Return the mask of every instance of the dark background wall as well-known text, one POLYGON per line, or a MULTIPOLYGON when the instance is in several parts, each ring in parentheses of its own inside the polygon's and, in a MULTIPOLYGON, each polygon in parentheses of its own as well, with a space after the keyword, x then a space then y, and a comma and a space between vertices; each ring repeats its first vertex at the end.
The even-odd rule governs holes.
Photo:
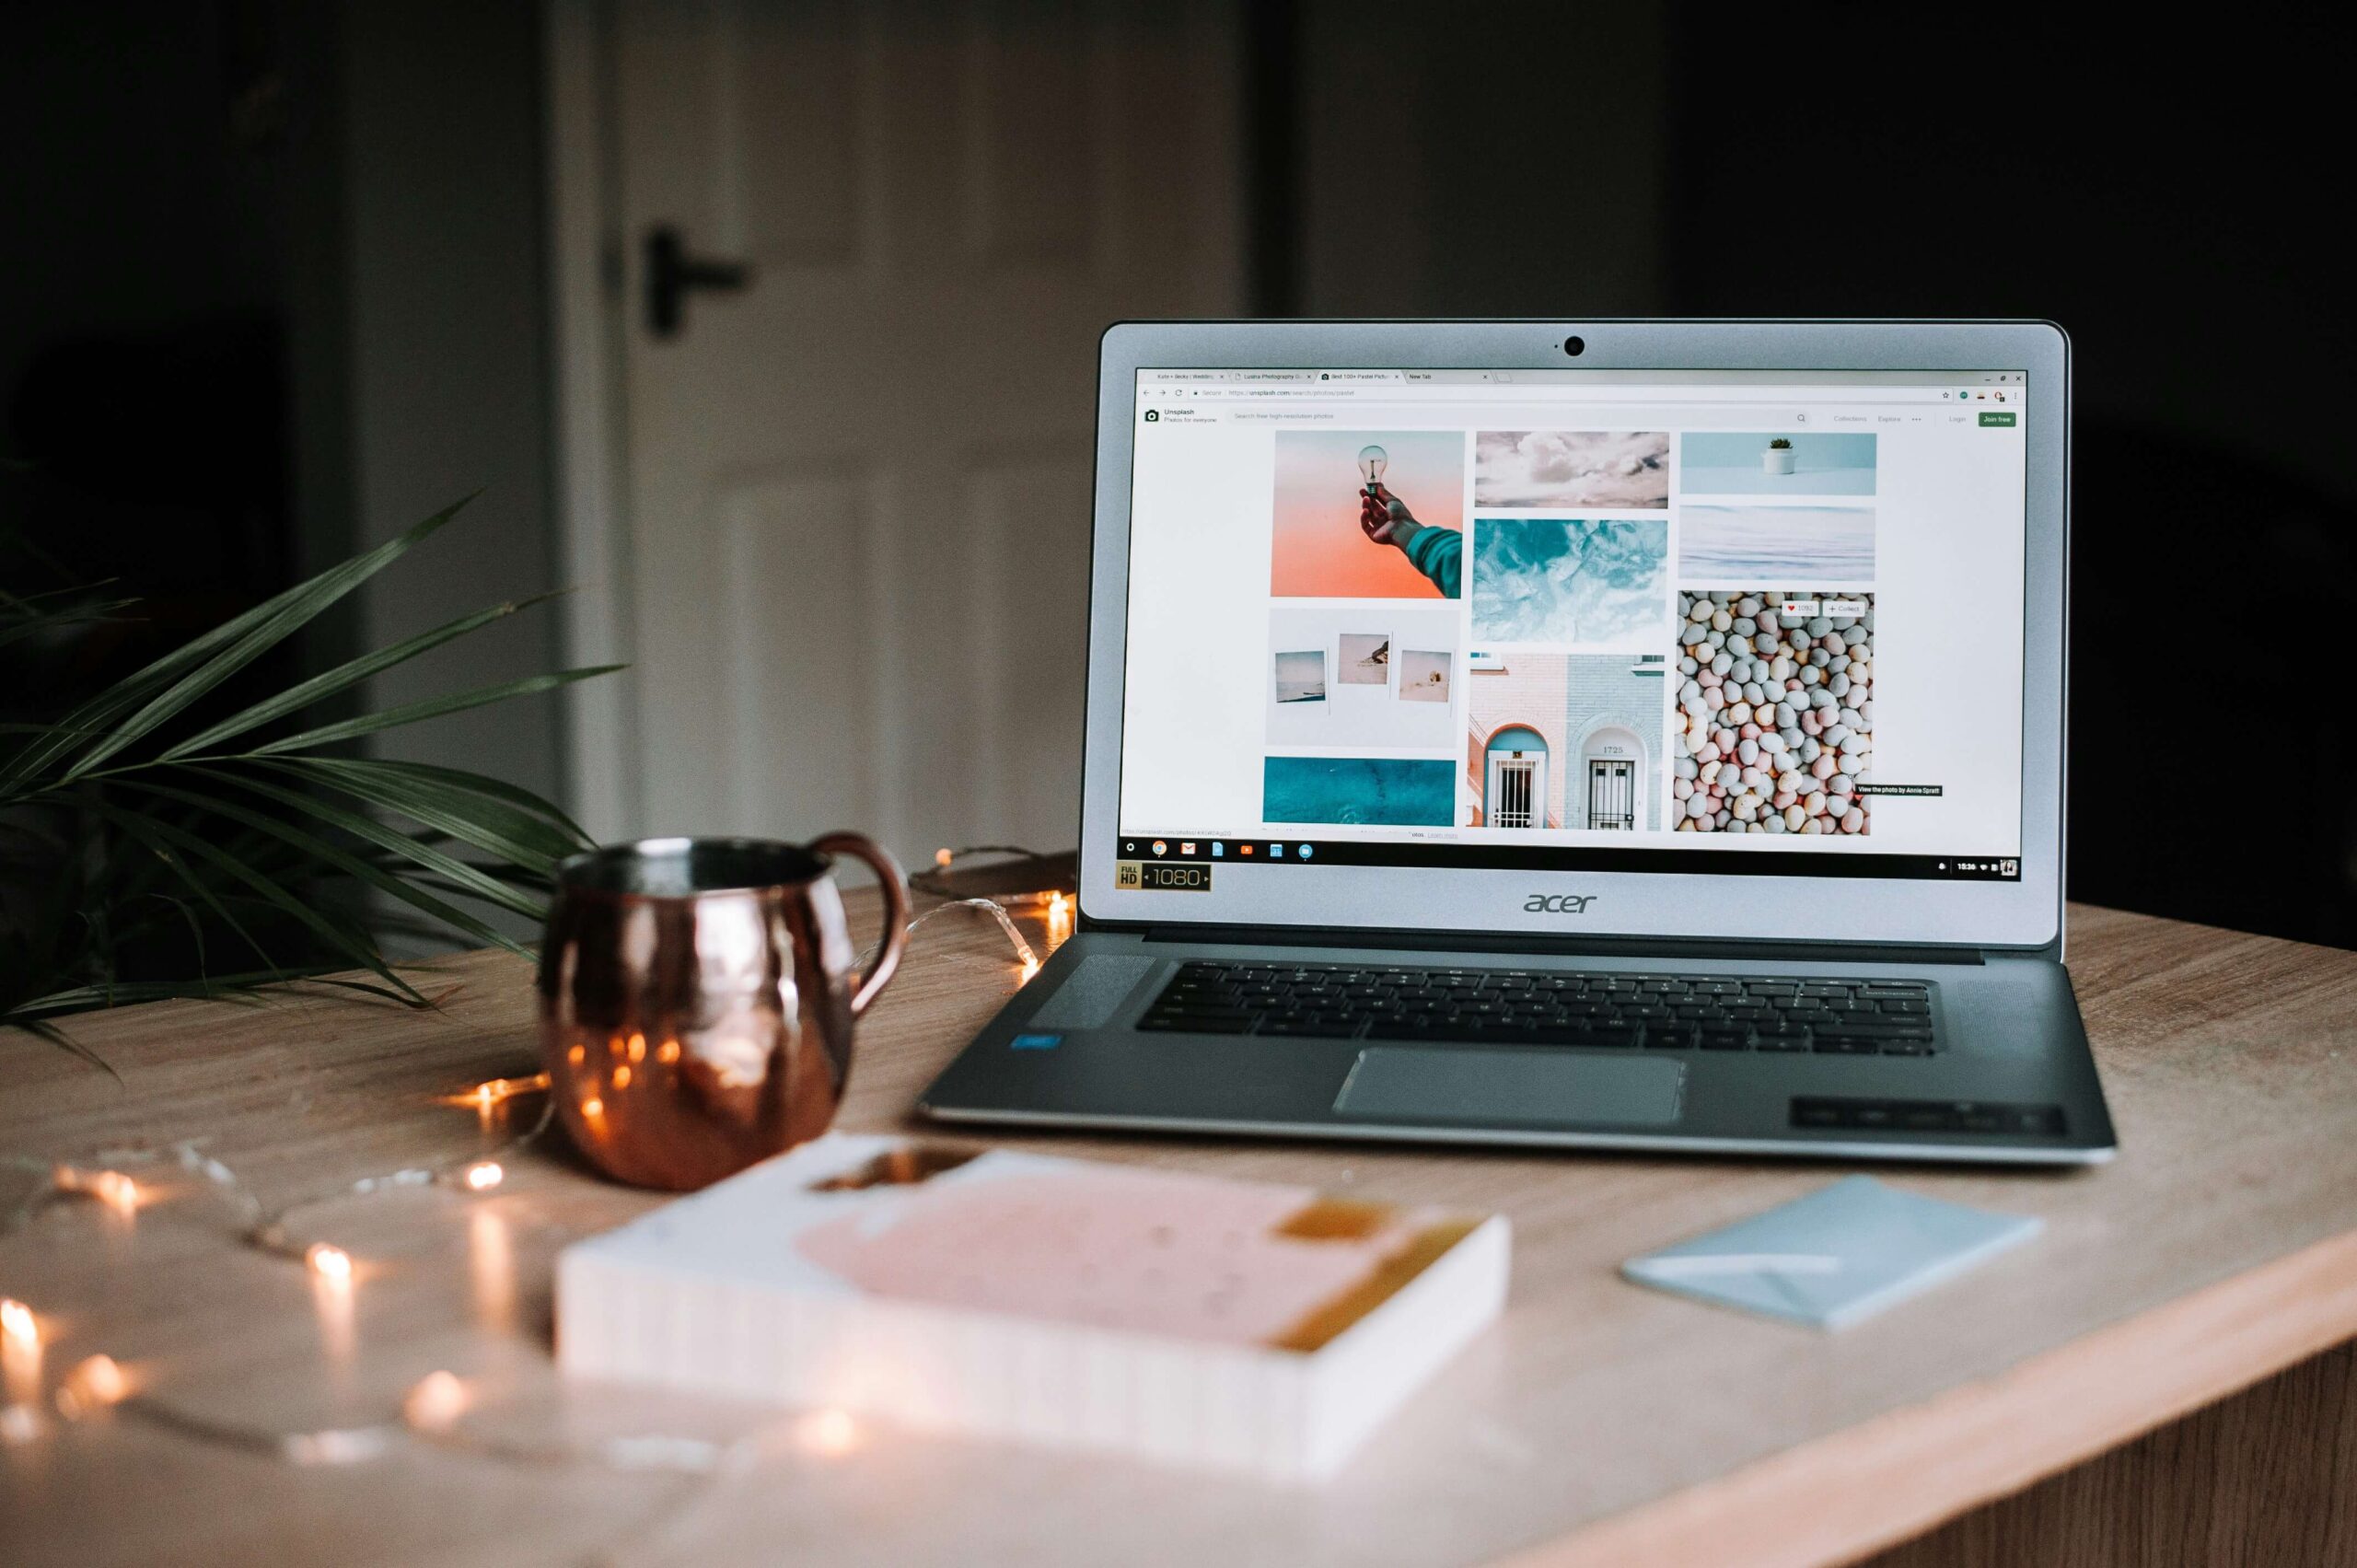
MULTIPOLYGON (((2352 345, 2328 233, 2346 145, 2336 66, 2351 53, 2347 11, 2189 29, 2023 12, 1922 15, 1858 6, 1767 17, 1700 6, 1264 0, 1240 8, 1254 295, 1267 314, 2034 315, 2063 322, 2078 347, 2071 881, 2075 897, 2357 946, 2357 794, 2339 690, 2356 499, 2335 375, 2352 345)), ((386 581, 336 635, 392 636, 491 598, 552 586, 557 557, 551 482, 540 6, 96 0, 71 7, 0 3, 0 453, 33 466, 0 473, 12 518, 74 518, 76 564, 122 573, 191 624, 484 485, 469 533, 386 581)), ((420 746, 561 793, 559 712, 552 704, 424 733, 420 746)), ((552 620, 480 650, 470 682, 554 667, 552 620)))
MULTIPOLYGON (((554 584, 543 207, 541 203, 540 17, 534 5, 385 0, 90 0, 72 5, 0 5, 0 523, 33 533, 86 579, 116 578, 142 599, 159 636, 208 624, 479 491, 461 524, 367 587, 286 656, 310 667, 554 584)), ((481 768, 547 794, 563 789, 559 706, 545 699, 458 716, 384 738, 385 753, 481 768)), ((554 615, 513 620, 376 682, 376 705, 556 668, 562 653, 554 615)))

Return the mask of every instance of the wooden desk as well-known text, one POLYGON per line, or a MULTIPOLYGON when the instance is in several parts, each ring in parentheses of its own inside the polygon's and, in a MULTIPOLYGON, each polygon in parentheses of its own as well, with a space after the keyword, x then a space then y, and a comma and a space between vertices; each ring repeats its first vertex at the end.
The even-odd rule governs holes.
MULTIPOLYGON (((1023 1138, 1024 1145, 1509 1212, 1517 1230, 1511 1310, 1323 1489, 1287 1491, 1108 1460, 861 1429, 846 1453, 786 1440, 757 1465, 716 1481, 515 1462, 405 1442, 370 1464, 307 1469, 195 1442, 117 1413, 0 1450, 0 1561, 12 1563, 737 1562, 1315 1564, 1818 1564, 1854 1560, 2051 1475, 2357 1335, 2357 955, 2083 909, 2073 912, 2073 967, 2123 1140, 2116 1165, 2073 1175, 1886 1170, 1906 1188, 2047 1218, 2039 1242, 1838 1337, 1752 1319, 1625 1285, 1612 1271, 1623 1257, 1756 1212, 1825 1182, 1834 1167, 1141 1139, 1023 1138)), ((304 1228, 348 1247, 361 1267, 342 1305, 292 1264, 233 1245, 219 1210, 181 1183, 124 1220, 85 1204, 0 1240, 0 1288, 42 1312, 51 1384, 84 1354, 106 1350, 154 1395, 215 1416, 305 1429, 381 1421, 423 1373, 447 1366, 482 1390, 470 1431, 744 1431, 746 1411, 558 1385, 548 1365, 549 1257, 565 1239, 620 1222, 656 1200, 588 1177, 558 1146, 517 1161, 505 1187, 483 1199, 439 1190, 308 1212, 304 1228)), ((526 970, 516 959, 476 955, 437 966, 452 993, 437 1015, 308 993, 255 1008, 172 1004, 82 1019, 75 1032, 122 1072, 121 1084, 29 1038, 0 1040, 0 1152, 64 1159, 129 1143, 200 1139, 277 1201, 332 1191, 358 1176, 479 1147, 478 1116, 435 1097, 535 1067, 526 970)), ((947 916, 921 933, 913 960, 867 1025, 846 1125, 900 1128, 919 1088, 1015 983, 1003 941, 981 921, 947 916)), ((2289 1517, 2258 1562, 2357 1562, 2357 1415, 2343 1349, 2319 1381, 2259 1504, 2289 1517)), ((2217 1519, 2162 1531, 2171 1551, 2224 1539, 2217 1519)), ((1959 1528, 2003 1535, 1986 1510, 1959 1528)), ((2060 1561, 2013 1548, 1990 1562, 2060 1561)))

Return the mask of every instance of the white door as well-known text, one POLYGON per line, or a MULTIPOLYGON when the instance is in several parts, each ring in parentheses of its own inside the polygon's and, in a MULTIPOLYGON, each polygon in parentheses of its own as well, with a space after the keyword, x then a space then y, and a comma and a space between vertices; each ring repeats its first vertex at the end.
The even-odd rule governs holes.
POLYGON ((1634 830, 1636 807, 1633 765, 1630 761, 1614 760, 1590 760, 1586 827, 1608 830, 1634 830))
POLYGON ((978 841, 1067 848, 1076 838, 1097 343, 1118 318, 1235 314, 1241 299, 1232 6, 1095 4, 624 0, 610 13, 612 215, 605 226, 622 264, 617 310, 621 522, 629 584, 622 610, 638 774, 628 831, 810 835, 838 827, 872 830, 906 857, 978 841), (749 268, 748 287, 688 290, 672 336, 650 319, 651 236, 665 228, 690 258, 749 268))
POLYGON ((1527 829, 1543 825, 1539 806, 1544 797, 1544 759, 1525 758, 1518 753, 1511 757, 1492 753, 1490 758, 1487 798, 1492 804, 1487 825, 1497 828, 1527 829))

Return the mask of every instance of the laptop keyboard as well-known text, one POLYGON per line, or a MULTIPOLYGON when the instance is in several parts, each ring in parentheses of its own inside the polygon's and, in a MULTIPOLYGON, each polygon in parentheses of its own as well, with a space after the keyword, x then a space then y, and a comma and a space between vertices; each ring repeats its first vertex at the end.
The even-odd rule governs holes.
POLYGON ((1198 961, 1182 965, 1137 1026, 1142 1029, 1193 1033, 1643 1050, 1747 1051, 1850 1055, 1929 1056, 1935 1047, 1928 984, 1922 981, 1763 979, 1666 975, 1198 961))

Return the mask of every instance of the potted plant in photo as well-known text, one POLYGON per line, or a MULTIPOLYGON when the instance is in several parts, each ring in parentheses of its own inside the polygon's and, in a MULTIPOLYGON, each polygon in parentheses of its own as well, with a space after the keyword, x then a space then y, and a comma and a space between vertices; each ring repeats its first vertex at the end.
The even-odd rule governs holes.
POLYGON ((1762 468, 1768 474, 1790 475, 1794 472, 1795 453, 1789 438, 1779 436, 1771 439, 1761 457, 1762 468))

